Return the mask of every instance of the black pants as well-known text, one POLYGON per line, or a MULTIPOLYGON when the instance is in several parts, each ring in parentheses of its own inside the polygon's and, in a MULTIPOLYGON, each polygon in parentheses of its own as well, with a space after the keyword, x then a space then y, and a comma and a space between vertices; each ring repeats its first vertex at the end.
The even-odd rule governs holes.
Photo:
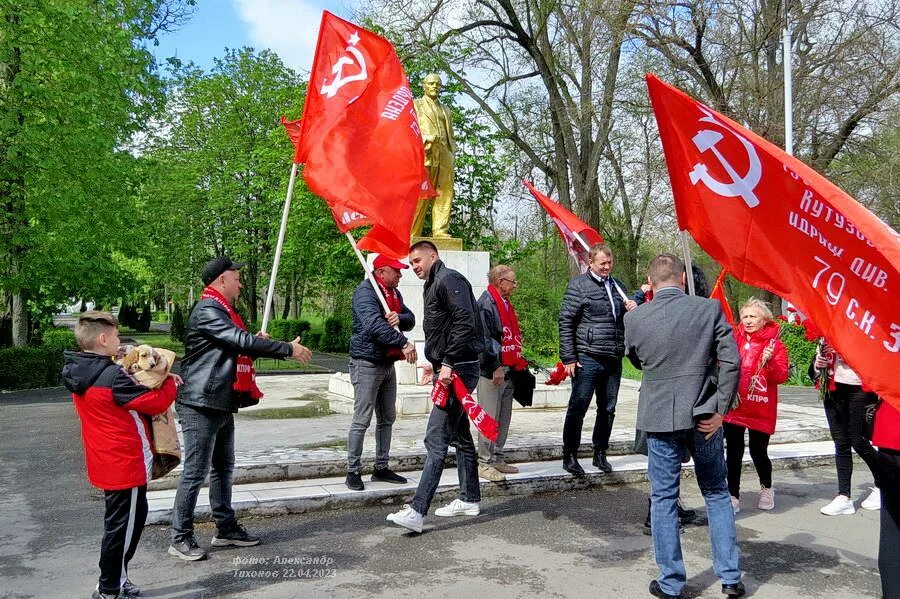
POLYGON ((877 454, 882 506, 880 516, 880 537, 878 561, 884 599, 900 599, 900 451, 881 449, 877 454))
MULTIPOLYGON (((724 423, 724 430, 726 445, 726 460, 728 484, 730 495, 736 498, 740 498, 740 484, 745 446, 744 440, 746 427, 728 423, 724 423)), ((768 488, 772 487, 772 464, 767 452, 770 435, 762 432, 749 429, 749 451, 759 479, 761 486, 768 488)))
POLYGON ((146 520, 148 509, 145 485, 118 491, 105 491, 105 510, 104 533, 101 544, 99 592, 115 595, 119 593, 121 586, 127 578, 127 567, 135 552, 146 520))
POLYGON ((584 418, 590 406, 592 398, 596 393, 597 411, 592 438, 594 453, 607 450, 614 420, 622 369, 622 358, 612 357, 594 357, 584 354, 579 354, 578 360, 581 366, 576 369, 572 382, 572 388, 563 427, 563 448, 565 453, 576 454, 580 446, 584 418))
POLYGON ((824 402, 825 410, 830 430, 835 446, 835 458, 838 478, 839 494, 851 497, 851 478, 853 467, 851 448, 864 460, 872 473, 876 487, 880 487, 876 452, 865 435, 866 427, 865 414, 868 407, 876 403, 877 398, 876 394, 863 392, 861 386, 836 383, 836 390, 829 393, 824 402))

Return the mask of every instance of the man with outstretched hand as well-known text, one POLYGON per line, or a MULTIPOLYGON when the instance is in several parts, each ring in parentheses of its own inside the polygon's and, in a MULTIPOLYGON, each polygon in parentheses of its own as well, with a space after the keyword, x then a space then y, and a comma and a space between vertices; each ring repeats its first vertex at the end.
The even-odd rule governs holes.
POLYGON ((184 462, 173 510, 170 555, 189 561, 205 559, 208 555, 196 542, 193 529, 193 516, 199 490, 209 472, 209 502, 218 531, 210 543, 214 546, 253 546, 261 540, 249 534, 237 521, 231 501, 234 460, 234 414, 240 408, 258 403, 263 394, 256 385, 253 361, 256 357, 291 358, 305 363, 311 359, 311 352, 299 343, 299 337, 290 343, 272 340, 266 334, 251 335, 233 306, 239 296, 242 287, 239 270, 243 265, 221 255, 205 264, 202 270, 202 281, 206 287, 189 317, 185 340, 185 355, 181 362, 184 384, 178 397, 176 409, 184 437, 184 462))

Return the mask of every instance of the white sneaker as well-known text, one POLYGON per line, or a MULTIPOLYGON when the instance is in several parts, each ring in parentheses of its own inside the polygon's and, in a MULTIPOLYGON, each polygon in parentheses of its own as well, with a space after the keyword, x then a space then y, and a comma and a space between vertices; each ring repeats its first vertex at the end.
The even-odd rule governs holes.
POLYGON ((821 508, 820 512, 825 515, 831 516, 844 515, 849 515, 854 514, 856 510, 852 501, 848 496, 838 494, 828 505, 821 508))
POLYGON ((733 514, 736 515, 740 512, 740 502, 739 498, 732 496, 731 497, 731 503, 733 510, 733 514))
POLYGON ((881 510, 881 502, 880 489, 877 487, 873 487, 871 492, 867 498, 860 504, 860 507, 867 510, 881 510))
POLYGON ((772 510, 775 506, 775 502, 774 498, 775 494, 773 488, 761 487, 758 502, 758 508, 761 510, 772 510))
POLYGON ((420 514, 408 505, 404 505, 400 511, 393 513, 387 515, 386 520, 413 531, 417 533, 422 533, 424 521, 424 516, 420 514))
POLYGON ((480 514, 480 502, 466 502, 459 499, 456 499, 447 505, 436 510, 434 515, 444 517, 448 517, 464 515, 471 516, 476 516, 480 514))

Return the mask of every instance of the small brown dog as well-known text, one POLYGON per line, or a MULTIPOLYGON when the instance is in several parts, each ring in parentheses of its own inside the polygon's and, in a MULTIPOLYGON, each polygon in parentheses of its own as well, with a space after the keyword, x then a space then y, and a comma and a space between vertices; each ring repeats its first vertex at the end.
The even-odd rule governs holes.
POLYGON ((123 366, 128 373, 133 375, 139 382, 151 388, 157 388, 163 383, 175 360, 175 353, 170 350, 159 348, 154 348, 148 345, 143 344, 135 347, 126 346, 126 352, 118 363, 123 366))

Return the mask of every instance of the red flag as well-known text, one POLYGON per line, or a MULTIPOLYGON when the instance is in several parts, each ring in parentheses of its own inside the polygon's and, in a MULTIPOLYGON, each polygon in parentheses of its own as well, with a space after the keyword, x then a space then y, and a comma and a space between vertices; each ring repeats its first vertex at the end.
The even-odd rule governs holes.
POLYGON ((407 254, 413 216, 418 200, 433 193, 424 164, 424 149, 413 104, 413 96, 401 64, 390 42, 324 10, 296 146, 295 163, 305 163, 303 175, 310 189, 329 203, 341 232, 370 223, 373 227, 359 242, 359 247, 401 259, 407 254))
POLYGON ((733 328, 735 325, 734 315, 727 298, 725 294, 724 283, 724 279, 727 273, 727 270, 723 268, 717 278, 712 288, 709 298, 718 300, 720 302, 722 310, 727 320, 733 328))
POLYGON ((604 242, 602 236, 592 228, 564 207, 536 190, 530 182, 523 180, 524 184, 547 213, 557 226, 560 235, 566 244, 569 253, 581 267, 582 272, 586 272, 588 265, 588 249, 595 244, 604 242), (583 245, 578 239, 578 235, 585 243, 583 245))
POLYGON ((869 387, 900 409, 900 342, 900 314, 896 308, 900 281, 900 235, 832 183, 799 160, 749 130, 648 74, 647 83, 665 154, 680 228, 689 230, 700 246, 740 281, 769 290, 793 303, 821 329, 825 336, 869 387))

